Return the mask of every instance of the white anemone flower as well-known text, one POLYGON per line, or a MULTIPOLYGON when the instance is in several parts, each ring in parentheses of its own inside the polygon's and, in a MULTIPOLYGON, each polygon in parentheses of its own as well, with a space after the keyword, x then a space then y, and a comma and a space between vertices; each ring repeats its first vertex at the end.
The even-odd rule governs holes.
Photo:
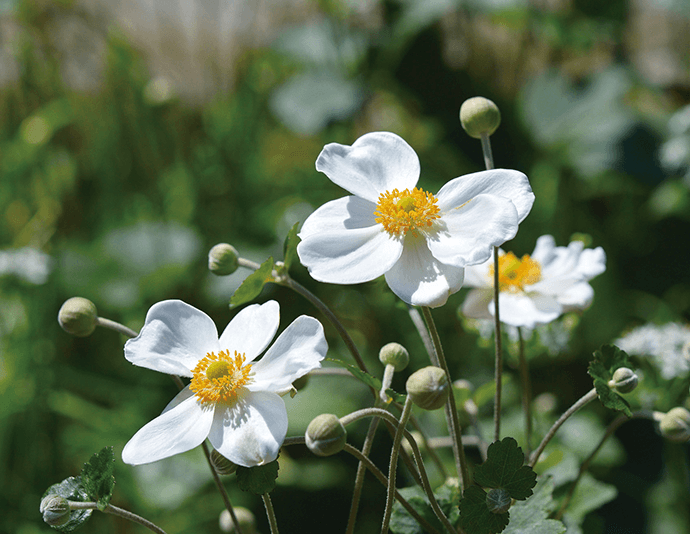
POLYGON ((275 461, 286 434, 288 422, 285 404, 280 395, 290 391, 293 381, 319 366, 328 351, 322 325, 312 317, 300 316, 285 329, 260 360, 254 361, 268 347, 279 326, 279 304, 275 301, 247 306, 233 318, 219 337, 214 322, 203 312, 179 300, 168 300, 153 305, 147 313, 145 323, 139 335, 125 344, 125 357, 133 364, 169 374, 191 378, 191 382, 168 404, 163 413, 140 429, 124 447, 122 458, 125 463, 136 465, 153 462, 191 449, 199 445, 207 438, 218 452, 239 466, 251 467, 275 461))
MULTIPOLYGON (((594 291, 588 281, 606 270, 606 257, 602 248, 586 249, 581 241, 573 241, 566 247, 556 247, 553 236, 545 235, 538 238, 535 249, 531 256, 527 254, 520 258, 511 252, 499 251, 499 293, 500 321, 509 325, 533 329, 536 325, 549 323, 568 311, 586 309, 593 301, 594 291)), ((482 264, 470 267, 466 270, 465 285, 477 288, 469 292, 462 306, 462 312, 468 317, 489 319, 494 315, 493 288, 494 267, 492 259, 482 264)))
POLYGON ((299 235, 298 255, 314 279, 327 283, 352 284, 370 281, 382 275, 393 292, 410 305, 436 307, 444 305, 449 296, 462 288, 465 266, 483 262, 490 257, 492 248, 515 236, 519 223, 529 214, 534 198, 527 177, 518 171, 500 169, 469 174, 449 181, 435 195, 416 187, 420 173, 419 159, 413 149, 399 136, 387 131, 364 134, 351 146, 332 143, 325 146, 316 161, 316 169, 326 174, 329 179, 353 195, 325 203, 307 218, 299 235))

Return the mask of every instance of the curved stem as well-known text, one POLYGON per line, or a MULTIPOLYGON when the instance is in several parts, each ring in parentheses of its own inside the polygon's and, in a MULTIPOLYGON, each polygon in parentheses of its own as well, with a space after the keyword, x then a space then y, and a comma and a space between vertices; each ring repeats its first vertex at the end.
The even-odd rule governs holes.
POLYGON ((597 397, 597 393, 595 387, 577 401, 554 423, 545 436, 536 451, 532 455, 530 463, 529 462, 530 467, 534 467, 537 462, 539 457, 548 443, 553 437, 557 431, 568 418, 597 397))
POLYGON ((395 490, 398 455, 402 441, 403 434, 408 420, 411 413, 412 401, 409 395, 406 399, 395 434, 391 451, 388 480, 386 504, 382 521, 381 534, 387 534, 391 516, 395 490))
POLYGON ((271 501, 269 493, 263 493, 262 497, 266 511, 270 527, 271 534, 279 534, 278 531, 277 522, 274 509, 271 501))
POLYGON ((239 534, 243 533, 242 531, 226 490, 218 474, 211 461, 209 450, 205 440, 201 445, 208 464, 211 470, 214 481, 221 494, 224 504, 230 515, 236 532, 239 534))
POLYGON ((433 342, 425 325, 424 321, 417 308, 409 307, 409 314, 413 323, 417 330, 430 358, 432 364, 440 367, 433 342))
MULTIPOLYGON (((460 488, 463 492, 470 480, 469 473, 464 452, 462 445, 462 430, 459 423, 458 414, 455 401, 455 397, 451 390, 445 408, 446 419, 450 434, 453 439, 453 450, 458 476, 460 480, 460 488)), ((433 343, 440 367, 443 369, 447 376, 449 381, 451 381, 451 376, 444 355, 439 335, 432 317, 429 307, 422 307, 422 313, 428 328, 429 334, 433 343)))
POLYGON ((118 332, 130 338, 134 338, 138 336, 137 332, 123 325, 112 320, 100 317, 96 317, 96 325, 102 327, 110 329, 118 332))
POLYGON ((525 420, 525 454, 528 458, 531 450, 532 421, 531 398, 531 388, 528 364, 525 355, 525 344, 521 327, 517 327, 519 344, 518 350, 519 354, 519 362, 520 374, 522 385, 522 407, 525 420))
MULTIPOLYGON (((158 534, 166 534, 166 532, 162 529, 146 519, 133 513, 118 507, 111 505, 107 505, 103 512, 121 517, 133 522, 141 525, 158 534)), ((84 502, 68 501, 70 510, 89 509, 98 509, 97 503, 93 502, 84 502)))

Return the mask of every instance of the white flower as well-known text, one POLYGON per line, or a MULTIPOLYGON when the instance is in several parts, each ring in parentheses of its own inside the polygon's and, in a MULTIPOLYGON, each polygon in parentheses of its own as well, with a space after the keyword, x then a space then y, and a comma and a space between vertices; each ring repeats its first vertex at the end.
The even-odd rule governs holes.
POLYGON ((318 366, 328 350, 322 325, 313 317, 301 316, 290 324, 259 361, 254 361, 266 348, 274 337, 279 325, 279 305, 275 301, 247 306, 232 319, 219 338, 214 322, 203 312, 179 300, 168 300, 153 305, 147 314, 144 326, 138 336, 125 344, 125 357, 133 364, 169 374, 192 378, 190 384, 171 401, 161 415, 140 429, 125 446, 122 455, 124 463, 137 465, 156 461, 191 449, 201 444, 207 437, 217 451, 237 465, 248 467, 265 464, 275 459, 286 435, 288 421, 284 401, 278 396, 290 390, 292 382, 318 366))
MULTIPOLYGON (((553 236, 545 235, 538 238, 534 252, 519 259, 511 252, 499 251, 500 320, 508 325, 533 328, 537 325, 551 322, 567 311, 586 309, 591 303, 594 293, 588 281, 605 271, 606 255, 601 247, 583 250, 584 246, 581 241, 573 241, 566 247, 556 247, 553 236)), ((463 304, 462 310, 465 315, 476 318, 490 318, 494 313, 493 290, 493 258, 486 262, 466 269, 465 285, 477 288, 469 292, 463 304)))
POLYGON ((648 324, 635 328, 613 343, 617 346, 630 354, 647 357, 660 373, 663 378, 669 380, 678 376, 686 376, 690 368, 690 327, 677 323, 668 323, 664 325, 648 324))
POLYGON ((369 281, 383 275, 392 291, 408 304, 435 307, 444 305, 449 295, 459 290, 463 283, 465 266, 483 262, 491 256, 491 249, 516 235, 519 224, 530 211, 534 198, 526 176, 517 171, 499 169, 474 173, 451 180, 435 195, 416 187, 420 172, 419 160, 413 149, 399 136, 385 131, 362 135, 351 147, 334 143, 326 145, 317 159, 316 168, 353 195, 326 203, 309 216, 303 225, 297 250, 301 261, 316 280, 329 283, 354 284, 369 281))

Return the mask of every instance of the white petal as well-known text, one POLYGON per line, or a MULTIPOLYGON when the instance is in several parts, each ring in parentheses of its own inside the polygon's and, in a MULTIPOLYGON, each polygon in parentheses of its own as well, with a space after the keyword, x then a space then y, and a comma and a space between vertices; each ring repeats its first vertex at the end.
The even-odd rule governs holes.
POLYGON ((478 195, 465 204, 443 213, 438 231, 428 238, 428 246, 434 256, 443 263, 455 265, 460 267, 484 262, 491 257, 493 248, 514 237, 518 228, 517 212, 514 205, 507 199, 491 195, 478 195))
MULTIPOLYGON (((562 312, 562 308, 555 299, 544 295, 528 295, 521 293, 514 294, 510 293, 501 293, 499 296, 500 318, 500 322, 513 326, 519 326, 533 329, 538 324, 546 324, 558 318, 562 312)), ((493 316, 495 308, 492 300, 489 304, 489 311, 493 316)))
POLYGON ((583 276, 585 280, 589 280, 603 273, 606 269, 606 255, 604 251, 600 246, 595 249, 589 249, 583 250, 578 262, 577 268, 577 272, 583 276))
POLYGON ((213 408, 203 406, 197 402, 196 397, 189 397, 184 389, 179 395, 188 397, 141 428, 125 446, 122 454, 123 462, 133 465, 137 465, 149 463, 187 451, 201 444, 209 434, 213 420, 213 408))
POLYGON ((574 284, 565 291, 558 295, 557 299, 559 303, 569 310, 575 309, 578 310, 582 310, 590 306, 594 296, 594 289, 585 281, 574 284))
MULTIPOLYGON (((493 253, 490 258, 485 262, 465 267, 465 278, 463 284, 464 287, 493 288, 492 265, 493 267, 493 253)), ((503 255, 503 251, 499 248, 499 256, 503 255)))
POLYGON ((229 407, 217 406, 209 439, 214 448, 221 454, 237 465, 251 467, 268 463, 275 460, 287 432, 288 420, 284 402, 277 394, 269 392, 251 392, 247 391, 240 401, 229 407))
POLYGON ((442 211, 448 208, 459 206, 480 194, 488 194, 506 198, 515 205, 518 215, 518 222, 522 222, 530 211, 535 198, 526 175, 518 171, 503 169, 493 169, 495 170, 482 171, 462 176, 452 180, 445 184, 437 194, 438 204, 442 211))
POLYGON ((408 235, 405 239, 403 252, 398 261, 385 275, 386 280, 392 291, 406 303, 417 306, 439 307, 446 303, 449 296, 459 290, 462 286, 464 275, 464 268, 443 264, 432 256, 424 238, 408 235))
POLYGON ((263 357, 259 361, 252 365, 254 376, 252 383, 246 387, 251 391, 268 391, 277 392, 289 389, 295 380, 312 370, 321 366, 320 362, 325 356, 328 348, 321 323, 314 318, 303 315, 299 317, 285 329, 263 357))
POLYGON ((125 345, 125 356, 127 360, 136 365, 169 374, 191 377, 191 371, 207 352, 218 351, 218 336, 216 327, 211 318, 199 310, 179 300, 168 300, 154 304, 148 311, 144 325, 140 333, 136 338, 128 340, 125 345))
POLYGON ((534 251, 530 257, 542 265, 548 265, 555 257, 555 251, 556 247, 555 240, 552 235, 543 235, 538 238, 536 244, 534 251))
POLYGON ((323 282, 342 284, 355 284, 372 280, 384 274, 399 258, 403 247, 400 241, 392 238, 378 225, 367 228, 348 230, 330 230, 314 235, 308 235, 299 243, 297 250, 300 260, 308 269, 314 279, 323 282))
POLYGON ((573 241, 566 247, 556 247, 549 256, 548 260, 542 263, 542 270, 541 274, 543 279, 558 278, 571 278, 578 279, 577 267, 584 245, 581 241, 573 241))
MULTIPOLYGON (((489 311, 489 304, 492 300, 493 296, 493 291, 490 289, 474 289, 469 292, 465 298, 462 307, 462 312, 465 316, 477 319, 489 319, 493 316, 489 311)), ((472 268, 466 268, 466 275, 469 270, 472 268)))
POLYGON ((263 352, 275 335, 279 325, 280 315, 278 302, 271 300, 261 305, 253 304, 241 310, 230 322, 225 329, 219 340, 220 350, 229 350, 232 356, 234 350, 245 355, 246 361, 250 362, 263 352))
POLYGON ((355 196, 348 196, 328 202, 320 207, 307 218, 300 231, 299 236, 302 240, 309 236, 325 231, 364 228, 376 225, 374 213, 376 209, 376 204, 355 196))
POLYGON ((326 174, 331 181, 355 195, 375 203, 381 193, 396 188, 400 190, 414 187, 418 180, 420 172, 419 160, 415 152, 401 137, 389 132, 374 132, 363 135, 351 146, 332 143, 325 146, 316 161, 316 169, 326 174))

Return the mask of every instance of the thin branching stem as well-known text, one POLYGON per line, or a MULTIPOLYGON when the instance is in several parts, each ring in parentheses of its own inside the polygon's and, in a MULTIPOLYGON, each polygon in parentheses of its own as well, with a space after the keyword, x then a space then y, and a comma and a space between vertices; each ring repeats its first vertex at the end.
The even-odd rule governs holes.
POLYGON ((96 325, 102 327, 118 332, 130 338, 135 338, 138 334, 133 330, 115 321, 106 318, 98 317, 96 319, 96 325))
POLYGON ((270 497, 269 493, 263 493, 262 498, 266 511, 270 527, 271 534, 279 534, 275 513, 270 497))
POLYGON ((531 387, 528 363, 525 354, 525 343, 523 335, 522 328, 518 326, 518 351, 520 375, 522 386, 522 407, 525 420, 525 454, 528 458, 531 450, 532 423, 531 394, 531 387))
MULTIPOLYGON (((118 507, 109 504, 102 512, 115 515, 141 525, 158 534, 166 534, 165 531, 148 520, 138 515, 118 507)), ((97 503, 93 502, 89 502, 67 501, 71 510, 98 509, 97 503)))
POLYGON ((224 504, 230 515, 236 532, 240 534, 242 531, 225 487, 222 482, 211 460, 209 450, 206 442, 202 442, 202 449, 212 474, 215 483, 222 497, 224 504))

